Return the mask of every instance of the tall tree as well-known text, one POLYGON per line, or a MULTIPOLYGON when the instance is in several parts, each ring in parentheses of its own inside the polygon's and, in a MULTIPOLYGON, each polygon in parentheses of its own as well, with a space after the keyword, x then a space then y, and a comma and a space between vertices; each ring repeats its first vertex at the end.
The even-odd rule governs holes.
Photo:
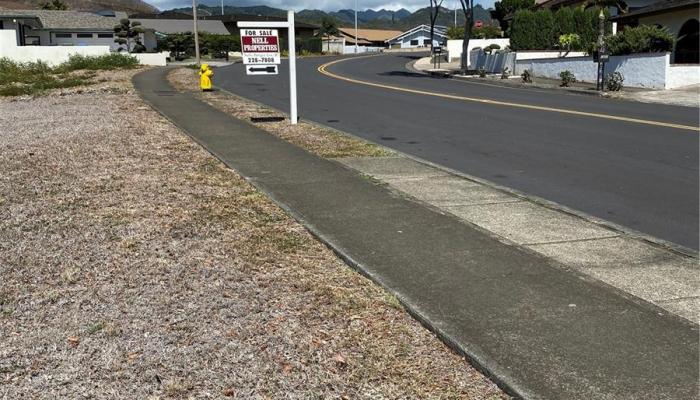
POLYGON ((430 37, 431 53, 433 52, 434 34, 434 29, 443 1, 444 0, 430 0, 430 5, 429 9, 430 13, 430 37))
POLYGON ((532 9, 535 5, 535 0, 502 0, 495 2, 494 6, 495 10, 494 15, 499 22, 503 31, 507 33, 510 24, 506 20, 507 16, 512 18, 515 12, 522 9, 532 9))
POLYGON ((125 18, 120 20, 120 23, 114 27, 114 30, 116 37, 114 41, 121 45, 125 45, 128 53, 132 53, 132 42, 136 44, 133 48, 136 52, 143 52, 143 47, 140 41, 140 35, 146 31, 138 20, 132 22, 128 19, 125 18))
POLYGON ((474 20, 473 9, 474 7, 473 0, 460 0, 461 8, 465 18, 465 25, 463 41, 462 48, 462 53, 460 63, 460 68, 462 73, 466 73, 468 68, 468 62, 467 64, 468 54, 468 50, 469 42, 471 38, 472 34, 472 28, 474 24, 474 20))
MULTIPOLYGON (((330 52, 330 38, 339 34, 339 30, 334 19, 326 16, 322 20, 318 35, 320 36, 323 41, 324 36, 328 36, 328 52, 330 52)), ((357 40, 357 38, 354 39, 357 40)))

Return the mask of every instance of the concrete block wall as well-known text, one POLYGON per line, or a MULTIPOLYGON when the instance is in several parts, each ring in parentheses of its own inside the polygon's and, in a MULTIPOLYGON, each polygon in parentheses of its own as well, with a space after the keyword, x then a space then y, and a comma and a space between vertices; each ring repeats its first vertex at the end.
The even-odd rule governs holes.
MULTIPOLYGON (((700 67, 696 65, 678 66, 670 64, 670 53, 646 53, 621 56, 611 56, 609 62, 605 66, 605 75, 618 71, 624 76, 624 86, 655 89, 668 89, 700 83, 700 67)), ((523 59, 517 56, 515 73, 520 74, 527 69, 537 76, 555 79, 559 79, 559 73, 566 70, 572 71, 578 81, 595 82, 597 78, 597 63, 593 62, 593 57, 589 56, 582 57, 544 58, 523 59)))

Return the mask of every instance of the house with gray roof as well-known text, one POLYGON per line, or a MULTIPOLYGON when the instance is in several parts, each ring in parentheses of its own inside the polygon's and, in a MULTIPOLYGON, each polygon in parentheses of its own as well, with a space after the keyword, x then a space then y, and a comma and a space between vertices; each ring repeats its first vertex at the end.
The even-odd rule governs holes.
MULTIPOLYGON (((165 35, 172 34, 187 33, 193 31, 193 19, 176 19, 154 18, 146 18, 132 17, 131 20, 141 22, 143 27, 165 35)), ((214 20, 205 20, 199 19, 197 22, 199 32, 222 35, 229 35, 229 31, 222 21, 214 20)))
MULTIPOLYGON (((108 46, 114 51, 118 50, 120 46, 114 42, 114 26, 118 24, 119 19, 115 17, 109 17, 87 12, 44 10, 0 10, 0 29, 15 30, 19 46, 93 46, 97 45, 108 46)), ((147 29, 145 33, 141 35, 141 41, 149 52, 157 47, 155 32, 147 29)))

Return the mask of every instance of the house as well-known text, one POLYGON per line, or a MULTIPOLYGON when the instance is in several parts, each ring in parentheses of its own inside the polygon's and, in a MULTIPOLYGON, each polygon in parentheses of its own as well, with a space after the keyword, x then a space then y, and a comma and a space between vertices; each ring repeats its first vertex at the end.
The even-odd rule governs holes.
MULTIPOLYGON (((399 34, 391 38, 386 41, 391 48, 406 48, 429 47, 431 46, 430 26, 424 24, 413 28, 405 32, 399 34)), ((443 26, 435 26, 433 40, 437 43, 442 44, 447 42, 447 28, 443 26)))
POLYGON ((401 33, 401 31, 391 30, 367 29, 357 29, 357 41, 355 37, 355 30, 353 27, 347 28, 343 28, 339 28, 340 35, 339 36, 344 38, 347 46, 355 46, 355 42, 359 46, 382 48, 386 48, 386 41, 391 38, 396 36, 401 33))
POLYGON ((698 16, 700 5, 700 0, 663 0, 612 18, 612 22, 617 22, 619 31, 629 26, 648 25, 664 26, 677 39, 672 56, 672 63, 677 64, 700 64, 699 37, 699 27, 698 16))
MULTIPOLYGON (((116 51, 120 46, 114 42, 114 26, 118 24, 119 19, 86 12, 45 10, 0 10, 0 29, 15 30, 17 38, 17 45, 23 46, 109 46, 112 51, 116 51)), ((154 50, 157 45, 154 31, 148 29, 141 37, 141 41, 148 51, 154 50)))
MULTIPOLYGON (((164 35, 173 34, 192 33, 194 26, 192 17, 186 14, 174 13, 166 14, 144 14, 132 15, 130 18, 131 21, 138 21, 147 29, 151 30, 164 35)), ((221 21, 215 20, 205 20, 198 17, 198 31, 211 34, 224 35, 229 35, 229 31, 221 21)))

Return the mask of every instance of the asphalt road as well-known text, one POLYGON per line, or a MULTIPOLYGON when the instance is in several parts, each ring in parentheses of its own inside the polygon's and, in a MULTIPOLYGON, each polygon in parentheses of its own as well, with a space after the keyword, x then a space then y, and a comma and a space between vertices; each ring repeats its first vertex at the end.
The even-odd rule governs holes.
MULTIPOLYGON (((698 132, 661 126, 442 98, 375 87, 339 80, 320 74, 316 68, 334 58, 308 58, 298 60, 300 116, 356 135, 439 164, 579 210, 603 219, 697 250, 698 246, 699 148, 698 132)), ((329 67, 330 72, 354 79, 425 91, 506 102, 557 108, 694 126, 698 126, 698 110, 694 108, 637 103, 533 89, 509 88, 428 77, 408 72, 404 65, 417 55, 398 54, 348 60, 329 67)), ((288 78, 286 65, 281 66, 279 76, 246 76, 241 64, 217 69, 215 84, 238 94, 283 110, 288 110, 288 78)))

